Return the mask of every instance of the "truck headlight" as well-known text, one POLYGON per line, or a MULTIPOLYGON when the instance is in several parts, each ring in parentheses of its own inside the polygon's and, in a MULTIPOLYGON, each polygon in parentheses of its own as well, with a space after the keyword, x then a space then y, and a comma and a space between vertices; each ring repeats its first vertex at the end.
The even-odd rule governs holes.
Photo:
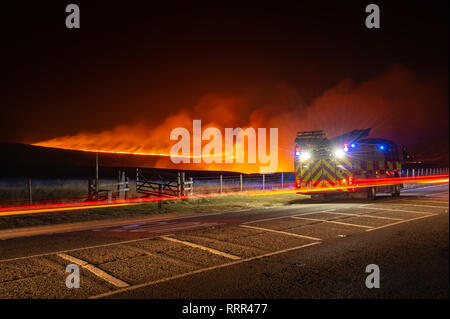
POLYGON ((335 157, 340 158, 344 156, 345 154, 345 152, 341 149, 336 149, 334 153, 335 157))
POLYGON ((310 153, 306 152, 302 152, 300 155, 300 159, 301 161, 305 161, 309 159, 310 159, 311 156, 310 153))

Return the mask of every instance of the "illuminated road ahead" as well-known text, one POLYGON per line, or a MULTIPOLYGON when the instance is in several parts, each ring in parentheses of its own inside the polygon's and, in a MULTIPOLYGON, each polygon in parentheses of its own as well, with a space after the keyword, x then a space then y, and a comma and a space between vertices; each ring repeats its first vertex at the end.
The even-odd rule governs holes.
POLYGON ((400 199, 382 195, 374 201, 347 201, 316 203, 305 201, 282 207, 214 214, 193 217, 146 221, 136 221, 132 223, 97 227, 80 231, 49 235, 8 239, 0 242, 0 298, 54 297, 73 298, 85 297, 156 298, 359 298, 381 297, 396 298, 419 297, 449 297, 448 256, 449 219, 448 184, 434 184, 403 191, 400 199), (69 289, 65 288, 65 267, 72 262, 81 265, 81 289, 69 289), (368 264, 378 264, 381 274, 381 289, 369 289, 365 287, 365 269, 368 264))

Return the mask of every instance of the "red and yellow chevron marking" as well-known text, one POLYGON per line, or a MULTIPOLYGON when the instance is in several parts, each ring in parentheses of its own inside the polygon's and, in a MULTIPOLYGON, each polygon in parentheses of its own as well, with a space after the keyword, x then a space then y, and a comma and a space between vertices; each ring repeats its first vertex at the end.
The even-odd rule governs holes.
POLYGON ((322 176, 322 160, 318 160, 314 163, 313 168, 311 171, 311 178, 312 186, 315 187, 319 186, 322 180, 321 178, 322 176))
POLYGON ((338 184, 335 172, 335 164, 333 160, 331 159, 324 159, 323 161, 323 165, 324 177, 325 183, 331 186, 334 186, 338 184))
POLYGON ((309 164, 303 164, 300 168, 300 175, 301 183, 306 183, 306 184, 310 182, 311 172, 310 168, 311 164, 311 163, 309 164))
POLYGON ((352 176, 351 169, 351 163, 347 160, 336 159, 336 174, 339 179, 346 179, 351 176, 352 176))

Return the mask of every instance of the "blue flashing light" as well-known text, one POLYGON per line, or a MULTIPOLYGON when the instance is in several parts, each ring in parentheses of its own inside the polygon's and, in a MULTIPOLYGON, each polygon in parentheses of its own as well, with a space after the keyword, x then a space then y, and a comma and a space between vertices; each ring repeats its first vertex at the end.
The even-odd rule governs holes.
POLYGON ((384 150, 385 148, 385 146, 384 145, 380 145, 379 148, 380 150, 384 150))
POLYGON ((354 144, 353 142, 351 145, 352 148, 355 148, 356 146, 355 142, 354 144))
POLYGON ((295 154, 296 156, 300 156, 300 152, 298 151, 296 151, 295 154))

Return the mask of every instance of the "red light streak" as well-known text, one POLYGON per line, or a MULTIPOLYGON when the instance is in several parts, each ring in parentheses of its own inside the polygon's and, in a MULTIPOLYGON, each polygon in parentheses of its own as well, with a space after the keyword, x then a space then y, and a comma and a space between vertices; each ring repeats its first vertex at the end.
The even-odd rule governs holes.
MULTIPOLYGON (((354 180, 352 185, 343 185, 332 187, 301 188, 272 190, 265 191, 263 190, 241 193, 240 191, 221 193, 198 194, 194 195, 176 196, 152 197, 135 198, 124 200, 115 200, 91 201, 68 203, 50 204, 26 206, 22 206, 4 207, 0 208, 0 216, 8 216, 40 213, 53 212, 58 212, 91 209, 117 207, 143 204, 160 201, 174 200, 190 198, 203 198, 236 195, 252 196, 263 195, 271 195, 289 193, 304 193, 321 192, 345 190, 351 190, 359 188, 378 186, 385 186, 403 183, 449 183, 449 174, 440 175, 413 177, 381 178, 364 179, 354 180)), ((266 187, 282 186, 278 184, 268 185, 266 187)), ((252 187, 252 185, 246 185, 246 187, 252 187)), ((239 186, 229 186, 230 188, 239 186)))

